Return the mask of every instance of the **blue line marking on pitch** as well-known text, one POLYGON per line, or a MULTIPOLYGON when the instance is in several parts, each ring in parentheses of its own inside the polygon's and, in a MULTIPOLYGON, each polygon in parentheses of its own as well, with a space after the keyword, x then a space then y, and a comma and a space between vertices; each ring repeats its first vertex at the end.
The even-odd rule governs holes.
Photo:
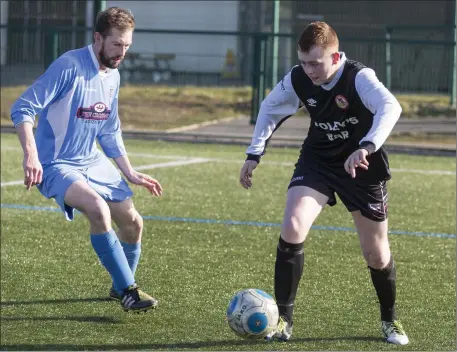
MULTIPOLYGON (((282 225, 277 223, 259 222, 224 220, 190 218, 154 216, 143 216, 143 219, 148 220, 180 222, 197 223, 214 224, 231 225, 239 225, 263 227, 279 227, 282 225)), ((393 230, 388 232, 389 234, 398 235, 408 235, 426 237, 453 238, 457 238, 455 234, 436 233, 416 232, 393 230)), ((42 211, 61 212, 60 208, 53 207, 33 206, 14 204, 0 204, 1 208, 42 211)), ((323 226, 315 225, 311 228, 317 230, 335 231, 356 232, 357 229, 345 227, 323 226)))

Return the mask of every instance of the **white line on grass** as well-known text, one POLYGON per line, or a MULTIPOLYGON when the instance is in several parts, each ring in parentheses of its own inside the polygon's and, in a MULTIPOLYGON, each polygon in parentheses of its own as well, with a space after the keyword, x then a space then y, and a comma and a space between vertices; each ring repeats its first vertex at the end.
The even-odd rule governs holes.
MULTIPOLYGON (((160 163, 145 165, 140 165, 134 169, 140 170, 144 170, 165 167, 169 167, 186 165, 206 162, 229 163, 236 163, 242 166, 243 160, 226 159, 216 158, 193 158, 181 155, 164 155, 132 152, 127 154, 130 156, 150 158, 161 159, 170 159, 181 160, 179 161, 172 161, 164 163, 160 163)), ((415 173, 420 174, 449 175, 453 176, 457 175, 455 171, 441 170, 423 170, 417 169, 391 168, 391 171, 397 173, 415 173)), ((263 165, 292 166, 295 164, 291 162, 279 162, 265 160, 261 161, 263 165)), ((22 180, 17 181, 13 181, 1 183, 0 187, 23 184, 22 180)), ((19 147, 5 146, 1 150, 21 150, 19 147)))
POLYGON ((186 160, 191 159, 191 158, 186 156, 172 155, 160 155, 156 154, 138 153, 133 153, 127 152, 128 156, 142 157, 160 159, 167 159, 186 160))
POLYGON ((24 184, 24 180, 18 180, 16 181, 4 182, 0 183, 0 187, 10 186, 24 184))
MULTIPOLYGON (((438 170, 425 170, 415 169, 391 168, 391 172, 412 173, 426 174, 449 175, 456 175, 456 171, 438 170)), ((156 158, 164 158, 185 160, 189 158, 189 157, 178 155, 162 155, 139 153, 129 153, 129 155, 134 156, 156 158)), ((228 163, 234 163, 241 164, 245 161, 241 160, 226 159, 210 158, 205 159, 209 162, 228 163)), ((263 160, 262 164, 268 165, 287 166, 292 166, 296 163, 288 162, 279 162, 263 160)))
POLYGON ((455 176, 456 174, 457 173, 453 171, 439 170, 429 170, 409 169, 401 169, 391 168, 391 171, 394 172, 412 173, 427 174, 447 175, 451 175, 455 176))
MULTIPOLYGON (((209 159, 205 158, 193 158, 185 160, 167 162, 165 163, 157 163, 155 164, 141 165, 133 168, 138 171, 145 170, 160 168, 169 167, 180 166, 200 163, 204 163, 209 161, 209 159)), ((0 183, 0 187, 20 185, 25 181, 22 180, 16 180, 18 181, 14 181, 4 182, 0 183)))
POLYGON ((159 163, 146 165, 142 165, 137 167, 134 167, 135 170, 145 170, 159 168, 167 167, 180 166, 194 164, 200 163, 204 163, 210 161, 210 159, 204 158, 193 158, 191 159, 178 161, 174 161, 163 163, 159 163))
POLYGON ((2 145, 1 150, 7 150, 22 151, 22 149, 18 147, 8 146, 3 146, 2 145))

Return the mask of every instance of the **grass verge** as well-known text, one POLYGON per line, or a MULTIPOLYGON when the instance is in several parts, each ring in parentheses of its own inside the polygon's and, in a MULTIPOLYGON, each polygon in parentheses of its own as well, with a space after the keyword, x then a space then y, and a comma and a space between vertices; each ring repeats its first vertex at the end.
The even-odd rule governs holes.
MULTIPOLYGON (((124 130, 130 129, 153 130, 164 130, 231 117, 249 116, 251 111, 251 87, 201 87, 187 86, 181 87, 132 85, 122 87, 120 91, 119 108, 124 130)), ((410 95, 401 94, 396 95, 403 109, 403 117, 409 118, 414 117, 446 116, 455 117, 457 112, 449 106, 449 97, 440 95, 410 95)), ((10 107, 26 88, 24 85, 15 87, 3 87, 1 93, 1 125, 10 125, 10 107)))

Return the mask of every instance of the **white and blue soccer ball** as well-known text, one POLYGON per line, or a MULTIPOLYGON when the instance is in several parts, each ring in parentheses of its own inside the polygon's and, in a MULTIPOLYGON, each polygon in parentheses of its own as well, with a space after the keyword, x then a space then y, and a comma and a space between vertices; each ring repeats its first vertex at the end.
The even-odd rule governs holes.
POLYGON ((226 314, 227 320, 230 327, 236 334, 244 338, 253 339, 258 339, 263 338, 276 328, 279 320, 279 314, 277 305, 272 296, 259 289, 246 289, 238 292, 231 298, 226 314))

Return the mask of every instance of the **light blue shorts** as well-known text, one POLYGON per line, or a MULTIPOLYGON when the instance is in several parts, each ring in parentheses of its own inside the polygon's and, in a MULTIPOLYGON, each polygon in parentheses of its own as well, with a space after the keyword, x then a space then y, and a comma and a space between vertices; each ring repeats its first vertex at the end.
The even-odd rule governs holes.
POLYGON ((43 172, 43 181, 38 187, 39 191, 47 198, 54 198, 57 203, 65 214, 67 220, 71 221, 74 217, 74 208, 65 204, 64 199, 66 192, 72 183, 79 180, 85 181, 93 189, 107 202, 121 202, 131 197, 133 193, 119 172, 106 156, 102 155, 97 161, 91 164, 80 167, 70 165, 62 163, 54 164, 44 167, 43 172))

